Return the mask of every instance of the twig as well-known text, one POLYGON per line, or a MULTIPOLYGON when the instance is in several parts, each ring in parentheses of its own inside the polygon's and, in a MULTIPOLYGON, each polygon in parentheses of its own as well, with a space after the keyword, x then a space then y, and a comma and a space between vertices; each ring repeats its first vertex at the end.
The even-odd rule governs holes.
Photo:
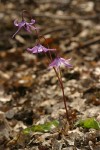
POLYGON ((37 5, 38 4, 51 3, 55 4, 53 3, 58 4, 56 3, 61 4, 67 4, 71 2, 73 0, 61 0, 63 1, 57 0, 42 0, 40 1, 36 1, 37 5))
MULTIPOLYGON (((76 49, 81 49, 82 47, 82 49, 87 47, 98 43, 99 42, 100 42, 100 36, 96 37, 95 38, 88 41, 83 44, 76 49)), ((100 44, 100 43, 99 43, 99 44, 100 44)))
POLYGON ((45 35, 50 34, 54 32, 65 30, 65 29, 69 27, 62 25, 64 26, 52 27, 52 30, 51 28, 41 34, 45 35))
POLYGON ((76 48, 69 49, 64 53, 68 53, 74 50, 80 50, 95 44, 100 43, 100 36, 96 37, 94 39, 88 40, 88 41, 83 43, 83 44, 77 46, 76 48))
POLYGON ((71 21, 72 20, 89 20, 90 18, 90 20, 100 17, 100 13, 97 14, 92 16, 85 16, 87 17, 83 16, 85 17, 78 16, 74 16, 72 17, 73 16, 69 16, 65 15, 67 16, 61 15, 48 14, 44 14, 40 13, 42 14, 38 13, 34 13, 33 16, 38 17, 40 17, 45 18, 45 17, 53 19, 67 20, 71 21))

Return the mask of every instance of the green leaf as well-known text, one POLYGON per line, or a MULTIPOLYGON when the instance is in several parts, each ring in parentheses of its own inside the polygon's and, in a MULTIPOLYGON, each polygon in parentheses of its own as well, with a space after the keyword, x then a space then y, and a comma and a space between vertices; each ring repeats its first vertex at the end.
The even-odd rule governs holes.
POLYGON ((56 120, 42 124, 36 125, 34 125, 23 130, 24 135, 25 134, 29 134, 31 132, 46 132, 50 131, 55 128, 58 127, 59 123, 57 120, 56 120))
POLYGON ((82 126, 82 127, 90 129, 91 128, 99 130, 100 128, 100 122, 98 122, 93 118, 88 118, 84 120, 80 120, 75 123, 75 126, 82 126))

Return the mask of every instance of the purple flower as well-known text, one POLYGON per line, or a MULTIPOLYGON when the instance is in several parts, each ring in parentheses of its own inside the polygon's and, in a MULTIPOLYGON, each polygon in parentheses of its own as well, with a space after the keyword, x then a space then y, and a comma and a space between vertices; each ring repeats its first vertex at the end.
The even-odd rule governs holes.
POLYGON ((13 34, 12 38, 22 29, 20 28, 24 28, 27 32, 31 33, 31 30, 35 30, 36 28, 33 26, 32 26, 35 22, 35 20, 31 19, 31 22, 29 23, 24 20, 20 21, 22 22, 18 22, 18 20, 16 20, 14 21, 14 25, 18 27, 18 29, 14 35, 13 34))
POLYGON ((32 53, 39 53, 43 52, 54 51, 56 49, 52 49, 46 48, 40 44, 37 45, 32 48, 27 48, 28 51, 32 53))
POLYGON ((49 65, 49 68, 55 67, 55 68, 59 69, 60 66, 64 66, 70 68, 73 66, 70 64, 70 60, 72 59, 67 59, 67 60, 63 58, 59 57, 58 57, 56 58, 55 58, 53 62, 49 65))

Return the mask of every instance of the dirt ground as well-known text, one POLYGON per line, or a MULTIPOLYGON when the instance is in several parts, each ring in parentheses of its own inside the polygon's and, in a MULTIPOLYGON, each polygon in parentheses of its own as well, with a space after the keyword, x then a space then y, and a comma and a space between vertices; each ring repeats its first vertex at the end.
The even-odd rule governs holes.
MULTIPOLYGON (((0 3, 0 150, 100 150, 100 132, 95 129, 87 129, 80 127, 75 127, 74 124, 78 119, 83 119, 93 117, 100 122, 100 0, 49 0, 1 0, 0 3), (69 127, 66 122, 65 110, 62 97, 62 93, 55 73, 52 69, 48 71, 48 62, 46 57, 41 54, 37 55, 29 54, 27 51, 27 47, 32 47, 36 44, 37 37, 34 31, 32 35, 22 30, 12 40, 12 36, 17 30, 13 23, 15 19, 21 20, 21 16, 22 10, 26 10, 30 12, 32 18, 36 20, 36 25, 39 29, 41 34, 46 38, 48 43, 51 48, 56 48, 60 56, 67 59, 72 58, 71 64, 74 66, 70 69, 66 68, 62 69, 62 78, 65 90, 65 95, 67 100, 69 115, 70 116, 69 127), (59 127, 51 131, 43 133, 44 132, 32 132, 31 134, 27 135, 20 134, 21 130, 36 124, 42 124, 53 120, 57 119, 60 123, 59 127)), ((41 43, 46 46, 44 39, 41 39, 41 43)))

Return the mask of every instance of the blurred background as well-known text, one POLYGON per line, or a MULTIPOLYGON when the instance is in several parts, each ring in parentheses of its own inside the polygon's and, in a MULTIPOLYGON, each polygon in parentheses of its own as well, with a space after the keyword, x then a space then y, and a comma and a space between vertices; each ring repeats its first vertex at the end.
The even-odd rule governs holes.
MULTIPOLYGON (((61 57, 68 58, 72 58, 73 69, 62 69, 63 81, 65 89, 65 94, 68 101, 69 110, 70 114, 70 119, 73 123, 78 118, 91 117, 95 117, 100 119, 100 111, 98 106, 100 105, 100 0, 18 0, 0 0, 0 110, 4 115, 8 123, 14 132, 19 131, 20 128, 24 128, 37 122, 41 123, 41 118, 44 119, 44 122, 50 119, 51 116, 52 119, 61 117, 64 118, 65 111, 62 99, 62 94, 60 89, 58 85, 58 81, 55 74, 52 70, 48 71, 48 62, 44 55, 34 55, 27 53, 27 47, 33 47, 36 43, 37 37, 34 31, 30 34, 23 29, 12 39, 12 35, 17 31, 17 27, 14 26, 14 21, 16 18, 20 22, 21 20, 22 10, 27 10, 31 14, 32 18, 36 20, 36 25, 39 29, 40 35, 42 35, 46 38, 50 48, 56 48, 58 53, 61 57)), ((4 138, 0 138, 0 143, 3 148, 3 140, 9 141, 5 135, 5 133, 2 134, 4 138)), ((25 19, 30 23, 30 18, 26 13, 25 19)), ((41 38, 41 44, 47 46, 45 41, 41 38)), ((5 119, 0 119, 3 121, 5 119)), ((14 134, 12 134, 13 139, 14 134)))
POLYGON ((21 16, 22 10, 28 10, 33 17, 33 19, 36 19, 37 26, 39 27, 40 31, 40 33, 48 37, 52 37, 54 40, 55 46, 59 46, 58 45, 59 42, 63 41, 63 44, 59 45, 62 49, 66 51, 72 47, 74 47, 72 49, 83 42, 84 40, 84 42, 94 37, 95 37, 99 36, 100 28, 99 24, 100 22, 100 1, 98 0, 61 0, 63 1, 57 0, 19 0, 21 1, 12 0, 6 1, 8 0, 1 0, 0 5, 0 22, 1 20, 0 29, 0 50, 6 49, 7 50, 15 46, 24 46, 29 43, 29 37, 31 36, 23 31, 20 34, 21 42, 18 37, 16 37, 16 41, 12 40, 11 38, 16 29, 13 24, 13 20, 17 19, 21 22, 21 16), (24 44, 24 40, 26 40, 25 42, 24 44))

